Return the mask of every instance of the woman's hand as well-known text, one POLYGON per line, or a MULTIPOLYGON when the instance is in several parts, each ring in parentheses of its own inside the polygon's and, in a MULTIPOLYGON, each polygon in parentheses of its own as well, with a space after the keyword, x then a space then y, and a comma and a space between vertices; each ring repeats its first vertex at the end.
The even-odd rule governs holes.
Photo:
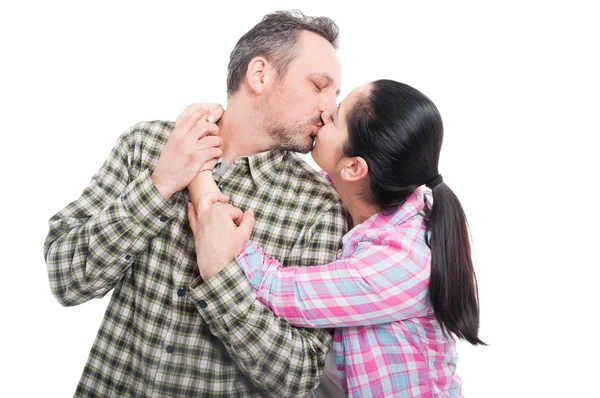
POLYGON ((209 192, 201 197, 197 206, 197 213, 191 203, 188 204, 188 218, 194 235, 197 261, 201 277, 206 280, 213 276, 225 268, 241 251, 250 237, 255 221, 253 212, 249 210, 245 212, 227 203, 229 198, 220 192, 209 192))

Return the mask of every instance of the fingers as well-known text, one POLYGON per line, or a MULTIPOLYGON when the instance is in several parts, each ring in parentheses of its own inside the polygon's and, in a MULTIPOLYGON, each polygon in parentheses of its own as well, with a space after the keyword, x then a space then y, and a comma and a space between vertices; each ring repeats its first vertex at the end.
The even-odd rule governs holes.
POLYGON ((229 199, 226 195, 218 191, 210 192, 203 195, 198 202, 197 207, 197 212, 199 213, 208 209, 215 203, 219 202, 222 203, 227 203, 229 199))
POLYGON ((182 121, 189 112, 190 106, 192 105, 188 105, 177 117, 175 123, 176 123, 176 127, 180 125, 182 121))
POLYGON ((189 105, 191 111, 192 111, 199 109, 205 109, 207 114, 211 113, 219 108, 224 108, 218 103, 210 103, 207 102, 203 103, 193 103, 189 105))
POLYGON ((205 165, 207 162, 215 160, 215 164, 222 155, 222 151, 221 147, 222 143, 222 139, 220 137, 212 136, 207 136, 195 142, 195 147, 196 151, 193 157, 194 161, 201 165, 205 165))
POLYGON ((206 118, 207 122, 214 123, 221 119, 225 111, 223 107, 219 105, 218 107, 212 110, 206 118))
POLYGON ((223 143, 222 137, 209 135, 202 138, 193 142, 192 144, 195 148, 197 150, 203 150, 209 148, 216 148, 220 147, 223 143))
POLYGON ((220 192, 216 192, 219 194, 220 194, 217 198, 217 202, 214 203, 219 203, 226 204, 228 203, 230 198, 226 195, 220 192))
POLYGON ((219 128, 216 124, 202 121, 198 121, 189 131, 189 138, 197 140, 202 138, 205 136, 210 135, 217 136, 219 133, 219 128))
POLYGON ((231 219, 237 226, 241 223, 245 213, 240 209, 229 204, 228 205, 229 197, 218 191, 213 191, 203 195, 198 202, 197 207, 197 213, 202 215, 205 211, 211 211, 213 216, 218 217, 227 218, 231 219), (217 208, 214 207, 215 203, 221 205, 217 208))
POLYGON ((222 116, 224 112, 223 108, 220 104, 216 103, 193 103, 188 105, 176 119, 176 126, 179 126, 186 117, 191 113, 197 111, 201 111, 200 114, 201 115, 200 119, 203 121, 209 121, 213 123, 219 120, 222 116))
POLYGON ((237 225, 239 226, 238 230, 242 233, 242 235, 246 241, 250 238, 254 226, 255 220, 254 214, 252 210, 247 210, 243 215, 241 222, 237 225))
POLYGON ((218 209, 214 210, 216 211, 223 212, 227 217, 231 219, 236 226, 240 225, 241 222, 244 216, 244 212, 240 209, 229 204, 225 205, 227 206, 223 206, 218 209))
POLYGON ((236 207, 230 205, 229 212, 229 214, 232 220, 236 225, 237 226, 239 226, 243 218, 244 214, 242 210, 236 207))
POLYGON ((198 122, 202 117, 206 116, 209 112, 209 110, 203 108, 193 109, 190 106, 186 114, 182 116, 178 117, 179 122, 176 122, 176 128, 173 134, 185 134, 191 130, 198 122))
MULTIPOLYGON (((200 116, 200 120, 205 121, 206 118, 214 108, 215 104, 205 103, 191 103, 187 108, 187 113, 184 117, 190 114, 190 113, 199 112, 200 116), (213 105, 212 107, 210 106, 213 105)), ((219 106, 221 105, 216 104, 219 106)))
POLYGON ((218 160, 223 155, 221 148, 217 147, 211 147, 207 148, 200 148, 193 156, 193 160, 198 166, 197 170, 200 171, 202 166, 203 165, 212 160, 218 160))

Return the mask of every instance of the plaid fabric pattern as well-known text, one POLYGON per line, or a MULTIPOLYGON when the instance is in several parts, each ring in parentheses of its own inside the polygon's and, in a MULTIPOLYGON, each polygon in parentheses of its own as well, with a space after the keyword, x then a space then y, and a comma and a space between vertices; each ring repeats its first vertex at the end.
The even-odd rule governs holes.
POLYGON ((260 300, 269 306, 275 314, 298 326, 319 328, 336 327, 334 335, 334 353, 342 386, 350 397, 460 397, 462 382, 455 372, 457 358, 454 339, 443 333, 433 314, 428 295, 431 252, 425 241, 426 231, 423 217, 424 195, 419 188, 393 215, 376 214, 346 234, 337 261, 325 265, 305 268, 282 268, 277 260, 268 258, 256 244, 248 243, 236 261, 245 271, 260 300))
MULTIPOLYGON (((102 296, 112 289, 113 293, 75 394, 79 397, 287 397, 304 396, 320 382, 324 359, 333 339, 329 331, 296 328, 274 316, 257 298, 236 262, 207 282, 199 277, 193 239, 187 218, 188 190, 177 193, 166 203, 152 184, 151 173, 174 126, 172 122, 153 121, 137 124, 123 134, 102 167, 80 197, 51 218, 44 248, 51 290, 61 304, 71 307, 102 296)), ((257 220, 252 237, 268 254, 300 266, 333 261, 346 228, 345 213, 337 195, 323 179, 295 154, 284 151, 272 151, 238 159, 224 174, 218 183, 234 205, 244 209, 253 208, 257 220)))

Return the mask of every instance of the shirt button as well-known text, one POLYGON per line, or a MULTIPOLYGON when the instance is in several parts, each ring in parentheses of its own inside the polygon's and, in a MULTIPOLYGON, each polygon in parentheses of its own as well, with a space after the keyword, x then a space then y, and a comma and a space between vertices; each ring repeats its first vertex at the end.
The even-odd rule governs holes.
POLYGON ((203 300, 200 300, 199 303, 200 308, 204 308, 203 309, 207 307, 207 303, 203 300))
POLYGON ((334 341, 337 342, 341 342, 341 337, 338 335, 337 334, 334 338, 334 341))
POLYGON ((169 353, 173 353, 174 351, 174 347, 170 345, 166 347, 166 351, 169 353))
POLYGON ((337 370, 341 371, 344 370, 344 366, 338 365, 337 368, 337 370))
POLYGON ((177 291, 177 295, 180 297, 183 297, 185 294, 185 289, 184 287, 180 287, 177 291))
POLYGON ((126 255, 125 258, 126 260, 130 260, 131 258, 131 256, 130 255, 126 255))
POLYGON ((167 217, 163 215, 163 216, 160 217, 160 221, 163 222, 165 222, 167 219, 167 217))

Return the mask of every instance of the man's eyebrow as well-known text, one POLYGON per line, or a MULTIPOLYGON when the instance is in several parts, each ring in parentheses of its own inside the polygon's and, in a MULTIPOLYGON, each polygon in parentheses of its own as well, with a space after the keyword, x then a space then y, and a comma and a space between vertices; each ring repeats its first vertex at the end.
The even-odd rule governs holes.
MULTIPOLYGON (((334 80, 329 74, 325 73, 311 73, 309 76, 313 78, 322 79, 328 80, 327 81, 327 85, 332 85, 334 84, 334 80)), ((336 92, 336 96, 338 96, 340 94, 340 90, 339 88, 336 92)))

